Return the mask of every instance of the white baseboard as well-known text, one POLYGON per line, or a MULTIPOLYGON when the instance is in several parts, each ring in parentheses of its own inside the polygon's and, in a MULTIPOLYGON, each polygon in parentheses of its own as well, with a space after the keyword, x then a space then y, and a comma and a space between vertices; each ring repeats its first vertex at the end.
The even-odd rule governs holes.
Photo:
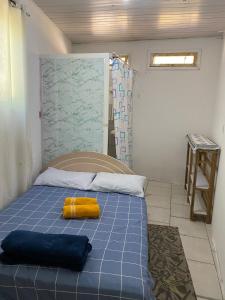
POLYGON ((215 264, 217 272, 220 285, 222 293, 223 299, 225 299, 225 292, 224 288, 225 284, 225 281, 222 276, 221 269, 221 265, 219 259, 217 250, 215 242, 213 238, 212 239, 212 247, 215 264))

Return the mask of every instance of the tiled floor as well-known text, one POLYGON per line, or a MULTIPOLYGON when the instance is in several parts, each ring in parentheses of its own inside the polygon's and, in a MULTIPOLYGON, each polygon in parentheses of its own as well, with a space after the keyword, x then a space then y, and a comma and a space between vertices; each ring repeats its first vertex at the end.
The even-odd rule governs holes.
POLYGON ((146 198, 148 209, 148 217, 149 223, 162 225, 177 226, 179 229, 183 246, 188 263, 192 278, 196 293, 199 299, 221 300, 222 296, 214 261, 210 238, 210 234, 211 226, 201 222, 193 222, 189 220, 189 206, 186 201, 186 193, 184 190, 183 186, 174 185, 172 184, 153 181, 149 181, 146 193, 146 198))

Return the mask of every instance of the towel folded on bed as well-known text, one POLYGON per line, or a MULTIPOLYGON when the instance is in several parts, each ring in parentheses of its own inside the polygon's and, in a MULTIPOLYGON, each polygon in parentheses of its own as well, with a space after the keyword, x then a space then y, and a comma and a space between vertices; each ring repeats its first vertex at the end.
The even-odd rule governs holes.
POLYGON ((12 232, 2 241, 1 246, 4 251, 0 256, 0 260, 4 263, 11 264, 27 263, 48 266, 54 266, 67 268, 78 271, 82 270, 85 264, 88 254, 92 248, 88 238, 86 236, 82 236, 62 234, 49 234, 33 232, 29 231, 17 230, 12 232))
POLYGON ((96 198, 82 197, 68 197, 66 198, 65 198, 64 202, 64 206, 67 205, 83 205, 94 204, 98 204, 97 200, 96 198))
POLYGON ((92 204, 88 205, 65 205, 63 209, 63 216, 65 219, 70 218, 98 218, 100 215, 100 206, 97 204, 92 204))

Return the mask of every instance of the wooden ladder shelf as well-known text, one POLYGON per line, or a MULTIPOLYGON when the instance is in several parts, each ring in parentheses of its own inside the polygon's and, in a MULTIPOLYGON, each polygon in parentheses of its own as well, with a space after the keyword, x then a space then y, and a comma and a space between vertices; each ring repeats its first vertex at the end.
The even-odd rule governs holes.
POLYGON ((190 220, 204 219, 206 223, 210 224, 212 220, 213 204, 214 194, 215 190, 216 176, 218 165, 219 155, 220 151, 219 147, 214 149, 206 149, 206 147, 193 147, 193 143, 189 140, 187 144, 187 157, 186 162, 185 185, 185 189, 187 192, 187 200, 190 205, 190 220))

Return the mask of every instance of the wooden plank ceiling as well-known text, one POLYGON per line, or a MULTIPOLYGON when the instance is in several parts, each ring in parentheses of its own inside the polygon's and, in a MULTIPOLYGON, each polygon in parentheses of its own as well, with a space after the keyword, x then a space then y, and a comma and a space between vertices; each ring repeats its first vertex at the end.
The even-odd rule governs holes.
POLYGON ((220 34, 225 28, 225 0, 35 0, 36 3, 61 30, 75 43, 99 42, 112 41, 123 41, 153 39, 182 38, 193 37, 216 36, 220 34))

